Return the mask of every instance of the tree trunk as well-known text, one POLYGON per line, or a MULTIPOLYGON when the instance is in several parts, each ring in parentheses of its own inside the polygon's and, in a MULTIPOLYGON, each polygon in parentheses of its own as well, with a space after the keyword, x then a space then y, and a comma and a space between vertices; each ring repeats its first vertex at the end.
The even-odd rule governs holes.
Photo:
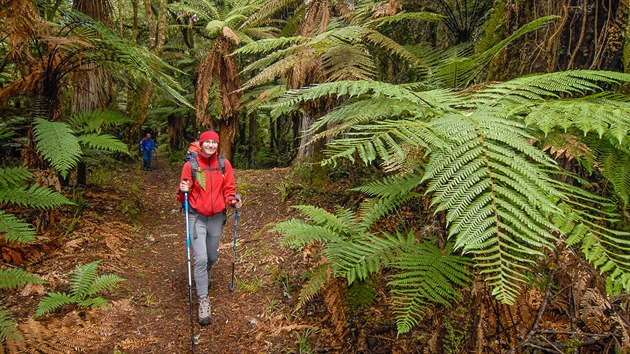
POLYGON ((169 146, 171 150, 176 150, 180 148, 184 139, 184 132, 185 128, 184 121, 184 116, 178 115, 170 114, 167 119, 167 123, 168 125, 167 130, 169 141, 169 146))
POLYGON ((232 143, 236 134, 236 113, 234 116, 227 119, 222 119, 220 124, 219 137, 220 140, 219 145, 219 149, 220 155, 229 160, 231 159, 232 155, 232 143))
POLYGON ((314 119, 309 113, 302 115, 300 122, 300 126, 302 130, 300 133, 299 143, 296 157, 295 162, 299 164, 307 163, 311 163, 312 161, 314 151, 312 143, 309 143, 312 137, 312 133, 311 133, 306 130, 314 123, 314 119))
POLYGON ((255 157, 256 153, 255 149, 258 144, 258 123, 255 114, 249 114, 249 137, 247 153, 249 158, 249 167, 252 168, 254 167, 255 157))

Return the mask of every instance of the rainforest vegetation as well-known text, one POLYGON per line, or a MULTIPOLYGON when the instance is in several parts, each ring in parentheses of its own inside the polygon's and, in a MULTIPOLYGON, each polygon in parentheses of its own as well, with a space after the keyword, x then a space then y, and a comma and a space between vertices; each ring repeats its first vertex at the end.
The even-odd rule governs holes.
MULTIPOLYGON (((143 277, 124 271, 121 259, 133 258, 133 243, 152 230, 164 237, 181 232, 181 216, 173 195, 185 150, 204 130, 213 129, 220 135, 219 152, 235 166, 238 188, 244 192, 245 206, 243 232, 240 287, 242 294, 260 292, 267 275, 273 287, 261 298, 264 315, 246 319, 246 309, 227 316, 237 327, 217 326, 201 351, 252 352, 599 353, 629 353, 630 333, 630 1, 616 0, 0 0, 0 352, 159 352, 159 348, 185 352, 190 349, 187 329, 176 340, 166 323, 150 338, 122 332, 123 327, 93 330, 109 343, 90 337, 74 343, 53 328, 96 328, 124 306, 136 316, 137 307, 168 306, 165 300, 139 299, 127 283, 142 284, 143 277), (158 138, 159 166, 147 173, 139 170, 138 142, 148 131, 158 138), (235 347, 240 331, 255 324, 247 349, 235 347), (104 209, 95 209, 98 201, 110 200, 112 219, 102 220, 104 209), (86 240, 89 226, 104 233, 86 240), (250 241, 265 245, 273 255, 251 245, 250 241), (108 223, 110 234, 94 225, 108 223)), ((157 268, 157 277, 170 278, 170 268, 157 268)), ((186 329, 186 299, 183 291, 182 325, 186 329)), ((229 295, 217 292, 215 301, 228 303, 229 295)), ((161 254, 169 249, 163 242, 155 248, 161 254)))

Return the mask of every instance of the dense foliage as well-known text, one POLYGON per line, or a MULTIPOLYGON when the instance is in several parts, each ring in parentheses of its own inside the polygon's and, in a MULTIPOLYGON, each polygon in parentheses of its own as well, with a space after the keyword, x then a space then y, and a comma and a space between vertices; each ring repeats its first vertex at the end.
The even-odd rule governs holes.
MULTIPOLYGON (((494 299, 513 306, 534 283, 553 283, 556 269, 541 266, 567 252, 587 266, 604 285, 604 297, 630 293, 630 226, 627 214, 630 197, 630 98, 628 94, 628 1, 508 1, 502 0, 396 1, 254 0, 108 1, 0 0, 0 207, 0 243, 20 245, 35 239, 38 229, 18 215, 26 208, 49 209, 71 204, 61 187, 88 185, 89 167, 107 158, 129 159, 144 132, 152 132, 176 155, 205 128, 219 130, 222 154, 240 168, 286 166, 327 178, 340 163, 369 166, 378 172, 360 176, 364 185, 349 181, 363 202, 328 210, 321 206, 298 206, 307 219, 295 219, 276 225, 286 245, 299 248, 317 245, 321 257, 298 302, 298 309, 343 279, 346 286, 385 276, 399 335, 413 330, 433 308, 461 303, 463 294, 478 284, 487 284, 494 299), (407 205, 422 205, 413 222, 388 231, 385 223, 407 205)), ((52 293, 38 310, 39 316, 72 302, 89 307, 87 297, 120 281, 115 277, 98 286, 95 263, 89 263, 69 294, 52 293)), ((0 270, 7 281, 0 287, 10 289, 39 279, 5 265, 0 270)), ((16 336, 9 312, 0 307, 0 339, 16 336)), ((619 320, 611 337, 628 343, 630 330, 619 320)), ((614 303, 621 309, 628 299, 614 303)))

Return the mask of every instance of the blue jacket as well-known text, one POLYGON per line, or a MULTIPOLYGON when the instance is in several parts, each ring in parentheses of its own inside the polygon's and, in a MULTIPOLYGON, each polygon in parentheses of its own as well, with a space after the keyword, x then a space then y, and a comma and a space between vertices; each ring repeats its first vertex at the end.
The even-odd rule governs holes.
POLYGON ((154 150, 156 147, 155 143, 153 139, 149 139, 146 137, 144 137, 141 142, 140 145, 140 149, 141 151, 150 150, 154 150))

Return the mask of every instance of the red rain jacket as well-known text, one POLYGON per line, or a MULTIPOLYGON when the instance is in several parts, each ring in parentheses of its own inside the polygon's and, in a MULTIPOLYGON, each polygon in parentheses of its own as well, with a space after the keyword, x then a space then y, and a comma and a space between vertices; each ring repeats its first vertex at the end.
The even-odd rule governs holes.
MULTIPOLYGON (((189 207, 196 213, 206 216, 211 216, 223 212, 226 208, 226 203, 231 205, 236 198, 236 188, 232 165, 228 160, 224 160, 225 164, 225 171, 224 176, 220 168, 216 153, 207 158, 200 154, 196 157, 200 168, 216 168, 216 170, 204 170, 200 171, 205 175, 205 190, 201 187, 199 178, 192 179, 190 163, 186 162, 183 167, 180 182, 186 178, 190 184, 194 179, 194 183, 189 193, 189 207)), ((177 199, 180 203, 184 203, 184 193, 178 190, 177 199)))

